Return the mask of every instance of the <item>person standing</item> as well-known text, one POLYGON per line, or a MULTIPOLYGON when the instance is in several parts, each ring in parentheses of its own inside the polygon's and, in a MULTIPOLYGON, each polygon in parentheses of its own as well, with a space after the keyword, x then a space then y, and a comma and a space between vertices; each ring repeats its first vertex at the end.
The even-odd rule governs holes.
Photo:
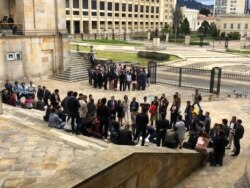
POLYGON ((174 127, 175 124, 177 119, 178 113, 178 109, 175 103, 175 101, 173 101, 173 103, 170 109, 171 115, 170 122, 170 126, 171 128, 174 127))
POLYGON ((236 122, 236 126, 235 130, 234 139, 235 150, 234 154, 230 155, 233 156, 238 156, 240 152, 240 139, 242 139, 244 135, 244 127, 242 125, 242 120, 238 119, 236 122))
POLYGON ((149 119, 145 109, 143 109, 141 113, 137 114, 136 119, 136 126, 137 126, 136 130, 136 134, 134 138, 134 140, 140 139, 139 138, 140 134, 142 135, 142 139, 141 146, 144 146, 146 137, 147 124, 149 123, 149 119))
POLYGON ((123 119, 125 115, 121 101, 122 100, 118 100, 117 107, 117 112, 118 122, 120 126, 123 126, 123 119))
POLYGON ((131 75, 131 73, 127 73, 126 78, 126 87, 128 87, 128 91, 130 91, 132 78, 131 75))
POLYGON ((73 92, 72 96, 68 101, 68 106, 69 114, 71 119, 71 123, 72 133, 79 134, 79 127, 80 121, 79 112, 80 104, 78 100, 77 101, 77 97, 78 93, 77 92, 73 92), (76 131, 75 128, 75 120, 76 122, 76 131))
POLYGON ((111 100, 108 101, 107 106, 109 111, 109 115, 110 119, 116 120, 114 119, 116 119, 117 107, 117 100, 116 102, 114 95, 113 97, 112 95, 111 100))
POLYGON ((82 123, 86 117, 87 113, 88 113, 87 102, 87 96, 82 94, 79 94, 79 102, 80 106, 79 110, 79 114, 81 122, 82 123))
POLYGON ((120 87, 120 91, 125 91, 126 87, 125 83, 126 81, 126 76, 123 71, 121 71, 119 77, 119 79, 120 83, 119 81, 120 87))
POLYGON ((150 106, 149 111, 151 115, 150 118, 151 126, 153 126, 153 123, 157 120, 158 112, 158 105, 159 105, 157 96, 156 95, 153 101, 152 101, 150 106))
POLYGON ((185 136, 185 133, 186 129, 185 124, 182 119, 182 115, 178 115, 176 124, 175 125, 175 130, 177 131, 179 140, 178 144, 179 142, 179 146, 180 150, 182 148, 182 144, 184 140, 185 136))
POLYGON ((128 96, 126 95, 125 94, 124 99, 122 103, 122 105, 124 113, 125 124, 129 124, 129 105, 128 96))
POLYGON ((200 102, 202 99, 201 95, 198 91, 198 89, 195 89, 194 101, 192 105, 194 108, 195 104, 198 106, 200 112, 201 109, 200 102))
POLYGON ((99 119, 100 123, 99 133, 100 133, 106 140, 108 136, 109 116, 109 110, 107 106, 106 105, 106 98, 102 98, 101 100, 101 104, 97 109, 97 118, 99 119), (104 127, 104 132, 103 130, 104 127))
POLYGON ((203 123, 206 133, 209 134, 211 127, 211 122, 210 113, 208 112, 205 113, 205 118, 203 123))
POLYGON ((191 102, 189 101, 187 101, 187 104, 185 110, 185 121, 187 130, 189 130, 192 122, 192 113, 191 102))
POLYGON ((59 90, 57 89, 55 89, 53 94, 52 94, 50 98, 51 104, 54 108, 59 105, 61 101, 59 93, 59 90))
POLYGON ((169 121, 166 119, 166 115, 165 113, 161 113, 161 117, 160 119, 156 121, 156 128, 157 136, 156 143, 158 148, 160 145, 165 146, 165 138, 167 129, 171 128, 170 127, 169 121))
POLYGON ((95 58, 93 53, 91 53, 90 56, 90 63, 92 67, 93 69, 95 65, 95 58))
POLYGON ((230 122, 229 127, 230 130, 229 135, 229 143, 227 148, 225 149, 230 149, 232 145, 234 138, 235 131, 236 125, 236 116, 233 116, 230 122))

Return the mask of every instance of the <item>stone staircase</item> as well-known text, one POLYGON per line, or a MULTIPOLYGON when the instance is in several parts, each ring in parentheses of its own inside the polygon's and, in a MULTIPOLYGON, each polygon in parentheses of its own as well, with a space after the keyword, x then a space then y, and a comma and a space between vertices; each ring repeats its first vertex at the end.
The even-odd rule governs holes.
POLYGON ((64 71, 52 76, 51 79, 53 79, 68 82, 75 82, 85 80, 89 79, 88 78, 88 74, 87 70, 90 66, 90 63, 84 59, 82 55, 76 52, 70 52, 68 62, 69 60, 69 67, 64 71))

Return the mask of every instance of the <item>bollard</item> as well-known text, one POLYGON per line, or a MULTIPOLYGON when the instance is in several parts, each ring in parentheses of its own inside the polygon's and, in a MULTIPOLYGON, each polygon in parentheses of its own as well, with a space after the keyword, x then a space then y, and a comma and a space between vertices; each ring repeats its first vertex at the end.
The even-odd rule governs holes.
POLYGON ((3 114, 2 101, 2 91, 0 91, 0 114, 3 114))

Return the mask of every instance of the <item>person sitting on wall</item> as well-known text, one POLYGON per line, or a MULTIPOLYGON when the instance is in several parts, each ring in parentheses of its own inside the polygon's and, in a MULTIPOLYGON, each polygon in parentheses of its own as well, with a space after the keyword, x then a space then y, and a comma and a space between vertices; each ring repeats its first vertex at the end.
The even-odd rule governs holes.
POLYGON ((5 83, 5 89, 9 91, 10 92, 12 92, 12 84, 8 82, 10 81, 7 79, 5 83))
POLYGON ((54 128, 62 129, 65 125, 65 121, 64 123, 61 118, 57 115, 58 111, 59 108, 55 109, 52 109, 50 115, 49 114, 48 126, 54 128))
POLYGON ((119 129, 118 140, 117 144, 122 145, 134 145, 134 143, 132 139, 132 131, 129 130, 129 124, 126 124, 125 128, 120 130, 119 129))
POLYGON ((10 102, 11 92, 6 89, 2 90, 2 102, 6 104, 10 104, 10 102))

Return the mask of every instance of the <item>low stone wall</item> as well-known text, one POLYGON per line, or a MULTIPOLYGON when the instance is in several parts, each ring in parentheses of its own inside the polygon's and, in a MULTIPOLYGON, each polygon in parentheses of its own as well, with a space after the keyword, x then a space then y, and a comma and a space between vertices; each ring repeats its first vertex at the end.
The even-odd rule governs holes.
POLYGON ((200 164, 200 158, 201 156, 197 153, 148 153, 135 153, 131 155, 99 173, 77 185, 74 187, 91 188, 101 187, 104 188, 116 188, 114 187, 123 188, 157 188, 157 187, 161 188, 166 187, 170 188, 173 187, 180 181, 187 176, 197 168, 200 164))

